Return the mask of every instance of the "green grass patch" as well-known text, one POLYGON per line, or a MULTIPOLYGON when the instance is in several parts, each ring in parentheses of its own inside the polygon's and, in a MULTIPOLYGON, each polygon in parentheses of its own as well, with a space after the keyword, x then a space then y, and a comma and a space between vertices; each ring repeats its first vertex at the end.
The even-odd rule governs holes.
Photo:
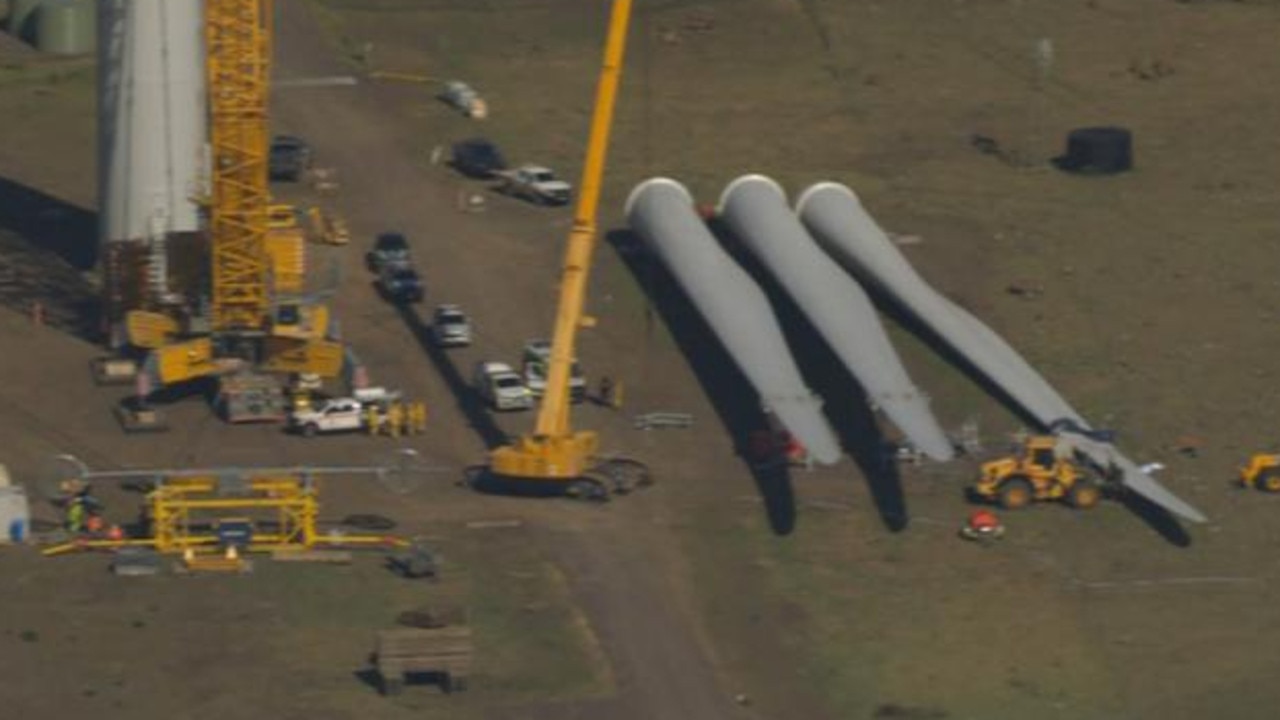
POLYGON ((467 570, 472 623, 477 637, 477 683, 483 683, 487 690, 518 700, 565 699, 602 694, 610 690, 612 681, 592 630, 573 603, 565 581, 558 569, 545 559, 524 533, 499 531, 476 536, 477 542, 467 550, 467 555, 476 559, 467 570))

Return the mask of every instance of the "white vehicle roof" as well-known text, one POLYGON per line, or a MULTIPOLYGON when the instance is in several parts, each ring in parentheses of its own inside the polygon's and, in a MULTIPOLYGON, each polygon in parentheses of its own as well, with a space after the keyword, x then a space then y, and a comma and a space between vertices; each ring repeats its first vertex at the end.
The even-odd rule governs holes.
POLYGON ((527 173, 544 174, 554 174, 550 169, 543 166, 533 165, 524 165, 519 168, 519 170, 527 173))
MULTIPOLYGON (((354 391, 354 400, 361 402, 373 402, 399 399, 402 394, 398 391, 389 391, 385 387, 377 386, 379 387, 359 388, 354 391)), ((341 400, 350 400, 353 398, 337 398, 341 400)))
POLYGON ((482 372, 488 375, 494 375, 504 373, 516 374, 512 367, 505 363, 499 362, 481 362, 480 367, 482 372))

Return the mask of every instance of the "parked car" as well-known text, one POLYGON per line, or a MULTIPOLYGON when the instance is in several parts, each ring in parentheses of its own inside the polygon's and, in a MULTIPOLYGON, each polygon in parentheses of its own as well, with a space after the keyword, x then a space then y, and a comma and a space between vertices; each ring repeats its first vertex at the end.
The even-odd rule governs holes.
POLYGON ((440 347, 457 347, 470 345, 472 341, 472 327, 469 319, 459 306, 451 304, 443 304, 436 307, 432 317, 431 332, 433 340, 440 347))
POLYGON ((506 160, 495 145, 487 139, 481 138, 472 138, 452 145, 452 164, 455 169, 468 176, 479 178, 488 178, 493 176, 495 172, 501 171, 507 168, 506 160))
POLYGON ((310 409, 293 412, 289 418, 289 428, 307 437, 313 437, 319 434, 362 430, 366 426, 361 403, 353 398, 333 398, 322 401, 310 409))
POLYGON ((379 271, 376 285, 385 298, 397 303, 410 303, 423 301, 424 296, 424 288, 421 278, 415 269, 409 263, 383 263, 379 271))
MULTIPOLYGON (((544 339, 535 339, 527 342, 522 357, 525 384, 535 397, 540 397, 545 390, 551 350, 550 342, 544 339)), ((587 383, 576 358, 570 368, 570 401, 578 404, 586 399, 587 383)))
POLYGON ((504 193, 525 199, 540 205, 566 205, 572 200, 572 188, 569 183, 558 178, 550 169, 536 165, 524 165, 511 171, 497 171, 493 173, 504 180, 499 189, 504 193))
POLYGON ((493 409, 498 411, 531 409, 534 404, 534 397, 518 375, 509 365, 499 362, 481 362, 476 365, 473 380, 473 386, 481 398, 493 409))
POLYGON ((387 232, 377 236, 374 246, 366 255, 366 264, 371 271, 378 273, 384 264, 409 264, 411 260, 409 245, 405 236, 397 232, 387 232))
POLYGON ((474 89, 465 82, 454 80, 446 82, 442 91, 439 96, 441 100, 462 112, 465 116, 480 119, 487 117, 487 104, 474 89))
POLYGON ((293 136, 282 135, 274 137, 269 148, 268 166, 270 180, 293 182, 297 182, 311 165, 311 150, 306 140, 293 136))

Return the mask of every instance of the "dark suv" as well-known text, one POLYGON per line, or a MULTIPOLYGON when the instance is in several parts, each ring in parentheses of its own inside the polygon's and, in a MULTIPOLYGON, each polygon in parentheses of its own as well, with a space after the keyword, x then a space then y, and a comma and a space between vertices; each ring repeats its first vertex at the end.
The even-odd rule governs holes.
POLYGON ((382 266, 379 271, 376 286, 384 297, 396 303, 411 303, 422 302, 424 295, 424 287, 421 277, 409 263, 389 263, 382 266))
POLYGON ((311 166, 311 149, 304 139, 292 136, 276 136, 272 141, 269 149, 268 166, 270 180, 277 181, 297 182, 303 174, 311 166))
POLYGON ((473 138, 454 144, 452 151, 452 165, 460 172, 466 175, 477 178, 488 178, 496 171, 507 169, 506 162, 499 150, 492 142, 482 138, 473 138))
POLYGON ((374 246, 366 255, 366 265, 372 272, 379 272, 383 266, 393 264, 408 264, 410 260, 410 252, 407 240, 403 234, 395 232, 386 232, 377 236, 374 246))

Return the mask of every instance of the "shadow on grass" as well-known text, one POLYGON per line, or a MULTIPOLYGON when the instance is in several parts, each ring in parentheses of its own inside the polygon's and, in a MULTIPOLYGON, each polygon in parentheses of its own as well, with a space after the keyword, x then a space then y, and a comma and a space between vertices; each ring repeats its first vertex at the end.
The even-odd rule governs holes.
POLYGON ((353 676, 357 681, 371 689, 380 693, 382 690, 382 682, 380 673, 375 668, 367 667, 352 672, 353 676))
POLYGON ((74 269, 82 271, 92 269, 97 261, 97 217, 95 213, 9 179, 0 177, 0 228, 10 230, 29 243, 33 250, 53 253, 74 269))
POLYGON ((790 469, 784 465, 759 466, 751 461, 750 438, 754 432, 767 430, 768 425, 757 394, 675 280, 657 258, 643 252, 639 238, 625 230, 615 230, 605 235, 607 240, 647 297, 650 307, 668 328, 709 399, 721 423, 733 439, 736 452, 753 478, 764 503, 769 524, 774 534, 785 535, 792 533, 796 523, 795 503, 790 469))
POLYGON ((1171 545, 1181 548, 1189 547, 1192 543, 1191 536, 1173 514, 1156 504, 1136 493, 1129 491, 1119 493, 1118 502, 1145 523, 1171 545))
POLYGON ((769 299, 795 358, 808 384, 822 396, 824 412, 832 424, 844 448, 850 455, 865 478, 878 515, 885 528, 893 533, 907 529, 909 518, 898 465, 863 389, 794 301, 775 279, 721 222, 713 219, 708 227, 744 270, 753 277, 769 299))
POLYGON ((376 668, 369 667, 353 671, 352 675, 360 683, 384 695, 394 695, 399 693, 407 686, 422 686, 433 685, 446 694, 460 690, 465 689, 465 682, 452 680, 447 672, 406 672, 399 678, 392 679, 389 683, 384 680, 380 672, 376 668))
POLYGON ((510 438, 494 421, 483 401, 461 374, 450 356, 432 340, 429 326, 422 319, 415 305, 394 304, 397 314, 416 340, 423 351, 449 389, 458 407, 489 450, 507 444, 510 438))
POLYGON ((80 274, 94 267, 97 260, 96 214, 11 180, 0 177, 0 304, 20 313, 34 315, 36 306, 41 309, 43 323, 90 341, 100 341, 99 317, 100 305, 97 291, 80 274))
MULTIPOLYGON (((876 301, 883 312, 914 335, 931 350, 969 378, 989 396, 996 400, 1021 422, 1042 432, 1048 432, 1049 428, 1019 405, 1005 389, 990 379, 971 362, 957 351, 939 335, 880 289, 868 284, 868 292, 876 301)), ((1132 492, 1122 492, 1118 498, 1121 504, 1145 523, 1171 544, 1181 548, 1191 545, 1191 537, 1171 513, 1140 495, 1132 492)))

